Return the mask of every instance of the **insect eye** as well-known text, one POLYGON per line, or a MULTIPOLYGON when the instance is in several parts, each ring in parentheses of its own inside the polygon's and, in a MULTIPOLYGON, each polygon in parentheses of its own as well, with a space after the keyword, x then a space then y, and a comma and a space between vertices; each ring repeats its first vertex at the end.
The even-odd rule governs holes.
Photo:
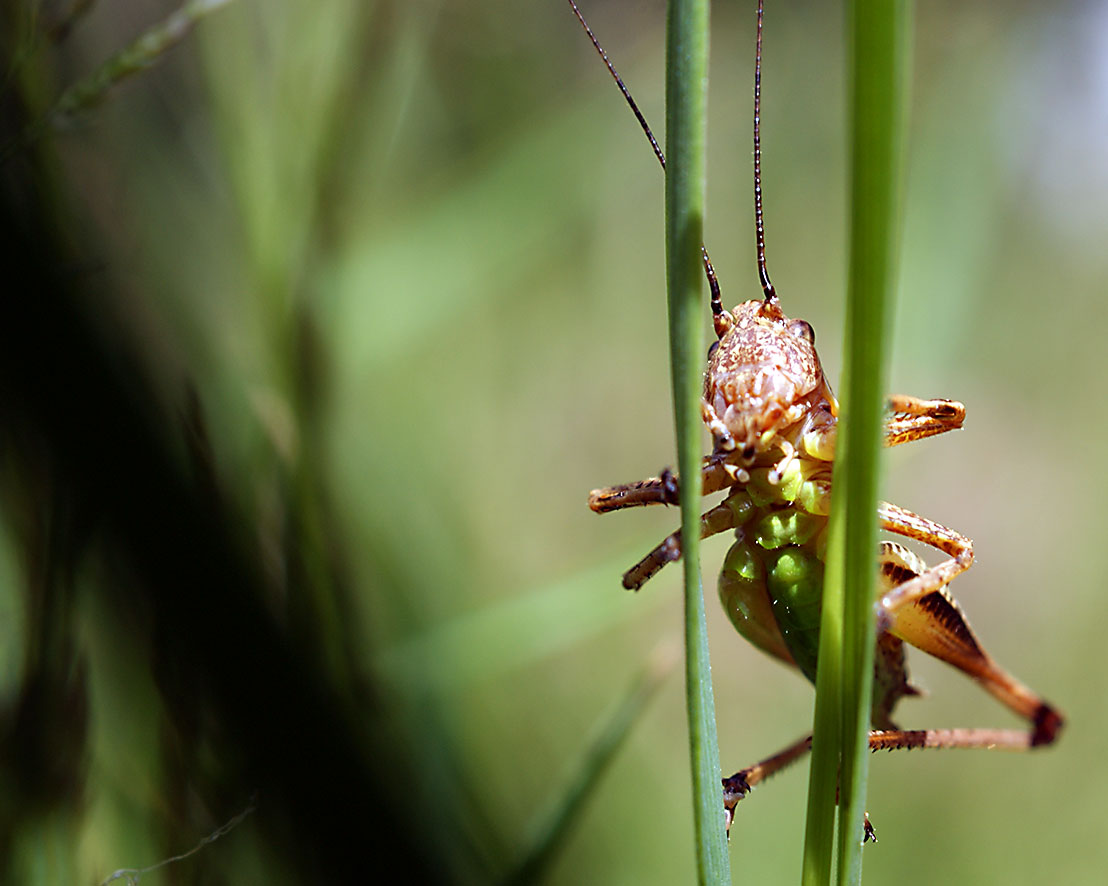
POLYGON ((809 344, 815 345, 815 332, 813 327, 807 321, 801 320, 795 320, 791 327, 791 331, 795 334, 800 335, 808 340, 809 344))
POLYGON ((707 355, 707 359, 710 360, 719 347, 719 341, 717 340, 711 344, 708 350, 707 355))

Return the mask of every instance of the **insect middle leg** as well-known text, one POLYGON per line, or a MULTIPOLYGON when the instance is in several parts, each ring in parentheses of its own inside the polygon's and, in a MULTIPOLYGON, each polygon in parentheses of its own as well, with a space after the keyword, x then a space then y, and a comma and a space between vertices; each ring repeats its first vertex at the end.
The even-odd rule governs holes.
MULTIPOLYGON (((677 530, 669 535, 641 560, 627 571, 623 577, 623 586, 630 590, 638 590, 667 563, 676 561, 681 555, 681 531, 677 530)), ((700 538, 706 538, 733 529, 737 525, 734 511, 729 500, 725 500, 707 511, 701 516, 700 527, 700 538)))

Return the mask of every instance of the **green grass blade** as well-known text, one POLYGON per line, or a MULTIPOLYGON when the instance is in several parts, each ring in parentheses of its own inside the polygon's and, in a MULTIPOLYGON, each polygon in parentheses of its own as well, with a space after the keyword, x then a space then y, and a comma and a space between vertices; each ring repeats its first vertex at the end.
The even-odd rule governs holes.
POLYGON ((887 359, 887 334, 895 276, 905 77, 907 65, 910 6, 907 0, 853 0, 848 9, 850 42, 850 95, 852 138, 850 274, 848 289, 842 412, 835 468, 831 534, 821 633, 812 777, 810 784, 804 867, 805 884, 830 882, 835 826, 835 789, 842 764, 835 883, 859 883, 872 682, 874 633, 874 560, 879 459, 887 359))
MULTIPOLYGON (((105 61, 93 72, 66 89, 51 108, 26 127, 19 137, 0 146, 0 163, 4 162, 21 147, 28 147, 51 129, 61 129, 80 114, 87 112, 105 101, 109 93, 118 83, 147 69, 185 38, 203 17, 228 4, 232 0, 188 0, 164 19, 151 27, 128 45, 105 61)), ((75 2, 61 23, 67 29, 73 16, 79 17, 87 8, 75 2)))
POLYGON ((62 125, 69 118, 102 102, 111 88, 121 81, 146 69, 189 34, 200 19, 226 5, 231 0, 188 0, 163 20, 150 28, 126 47, 107 60, 93 73, 66 89, 48 115, 49 122, 56 126, 62 125))
POLYGON ((848 450, 847 507, 854 516, 846 520, 844 570, 846 588, 843 657, 843 744, 838 869, 840 883, 861 883, 861 841, 865 804, 874 645, 874 559, 883 403, 887 378, 889 327, 896 276, 903 155, 904 112, 910 47, 911 0, 856 0, 850 7, 849 31, 851 35, 852 219, 847 353, 851 354, 849 380, 853 415, 848 450))
POLYGON ((387 685, 405 693, 455 693, 515 671, 537 665, 545 659, 571 651, 575 647, 630 620, 648 618, 668 602, 665 594, 651 594, 638 597, 635 606, 627 606, 626 596, 599 593, 597 588, 607 588, 613 576, 639 553, 636 549, 602 561, 586 571, 580 570, 539 587, 513 591, 492 602, 453 617, 441 619, 384 648, 374 658, 374 671, 387 685))
POLYGON ((671 643, 656 649, 632 683, 615 710, 603 719, 601 727, 587 744, 583 759, 552 806, 540 817, 520 863, 504 882, 515 886, 542 881, 573 826, 579 821, 582 808, 597 786, 612 760, 651 699, 676 665, 676 649, 671 643))
POLYGON ((667 281, 672 374, 679 472, 682 486, 681 504, 685 589, 686 665, 687 710, 694 797, 694 819, 699 882, 704 883, 730 883, 730 876, 722 809, 719 757, 703 595, 699 570, 700 446, 701 426, 699 407, 704 355, 704 297, 700 254, 705 200, 708 13, 708 0, 670 0, 667 25, 666 226, 667 281))

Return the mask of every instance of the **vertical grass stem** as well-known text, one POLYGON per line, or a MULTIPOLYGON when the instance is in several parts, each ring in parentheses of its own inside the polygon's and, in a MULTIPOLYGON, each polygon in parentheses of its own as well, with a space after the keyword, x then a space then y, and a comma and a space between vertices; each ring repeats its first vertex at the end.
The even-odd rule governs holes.
POLYGON ((887 329, 891 313, 899 224, 903 118, 911 10, 908 0, 853 0, 848 6, 850 124, 851 128, 851 234, 845 335, 842 412, 833 482, 832 521, 823 608, 812 765, 803 874, 804 884, 859 883, 873 668, 876 513, 883 403, 888 356, 887 329), (837 833, 837 864, 831 872, 837 833))
POLYGON ((672 376, 679 473, 682 485, 681 504, 684 550, 687 708, 692 774, 698 876, 701 883, 730 883, 730 874, 723 818, 718 748, 703 595, 699 569, 699 535, 701 428, 699 405, 703 365, 705 304, 700 256, 705 200, 708 23, 708 0, 670 0, 667 25, 666 146, 666 256, 672 376))

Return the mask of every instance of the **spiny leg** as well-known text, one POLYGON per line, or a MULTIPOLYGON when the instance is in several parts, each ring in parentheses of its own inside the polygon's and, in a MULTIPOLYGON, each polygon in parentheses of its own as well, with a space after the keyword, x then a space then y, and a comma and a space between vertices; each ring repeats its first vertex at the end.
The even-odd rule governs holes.
MULTIPOLYGON (((868 742, 870 751, 912 749, 977 749, 1023 751, 1035 746, 1029 734, 1021 730, 980 728, 955 729, 897 730, 874 730, 869 733, 868 742)), ((738 803, 757 785, 801 759, 811 749, 813 737, 809 734, 773 755, 722 780, 726 827, 729 832, 738 803)), ((867 838, 875 840, 870 826, 867 830, 867 838)))
MULTIPOLYGON (((723 780, 725 816, 725 828, 729 832, 738 803, 758 784, 796 762, 812 748, 812 735, 809 734, 773 755, 752 766, 746 768, 723 780)), ((877 840, 867 813, 865 818, 863 842, 877 840)), ((870 732, 871 751, 878 749, 873 746, 874 737, 882 734, 877 732, 870 732)))
MULTIPOLYGON (((757 785, 801 759, 812 748, 812 735, 809 734, 762 761, 739 771, 722 781, 724 796, 725 818, 725 827, 729 832, 738 803, 757 785)), ((875 751, 881 748, 891 733, 874 731, 869 734, 870 750, 875 751)), ((877 842, 867 812, 863 840, 877 842)), ((923 744, 915 744, 919 747, 932 746, 923 744)))
POLYGON ((869 738, 870 750, 874 752, 881 750, 922 749, 973 749, 1023 751, 1035 746, 1026 731, 1013 729, 975 728, 954 728, 950 729, 898 730, 871 731, 869 738))
POLYGON ((964 672, 1011 710, 1031 723, 1030 732, 1013 732, 1005 730, 953 730, 941 740, 955 744, 919 744, 913 739, 897 747, 969 747, 992 746, 1024 749, 1053 743, 1063 724, 1063 718, 1051 705, 998 665, 980 645, 959 605, 944 587, 928 591, 901 594, 926 574, 926 567, 920 559, 899 544, 886 542, 881 545, 881 580, 888 589, 879 605, 882 625, 891 634, 964 672))
MULTIPOLYGON (((738 803, 758 784, 793 764, 806 754, 812 748, 812 735, 809 734, 768 758, 723 780, 725 816, 725 828, 729 832, 738 803)), ((869 841, 878 842, 866 812, 864 827, 863 842, 869 841)), ((878 750, 874 745, 875 738, 883 734, 878 732, 870 732, 871 750, 878 750)))
MULTIPOLYGON (((951 529, 898 506, 879 501, 878 510, 879 525, 886 530, 931 546, 949 555, 949 559, 906 578, 881 598, 879 614, 891 613, 907 603, 940 589, 972 565, 974 555, 972 540, 951 529)), ((887 624, 881 622, 878 630, 887 628, 887 624)))

